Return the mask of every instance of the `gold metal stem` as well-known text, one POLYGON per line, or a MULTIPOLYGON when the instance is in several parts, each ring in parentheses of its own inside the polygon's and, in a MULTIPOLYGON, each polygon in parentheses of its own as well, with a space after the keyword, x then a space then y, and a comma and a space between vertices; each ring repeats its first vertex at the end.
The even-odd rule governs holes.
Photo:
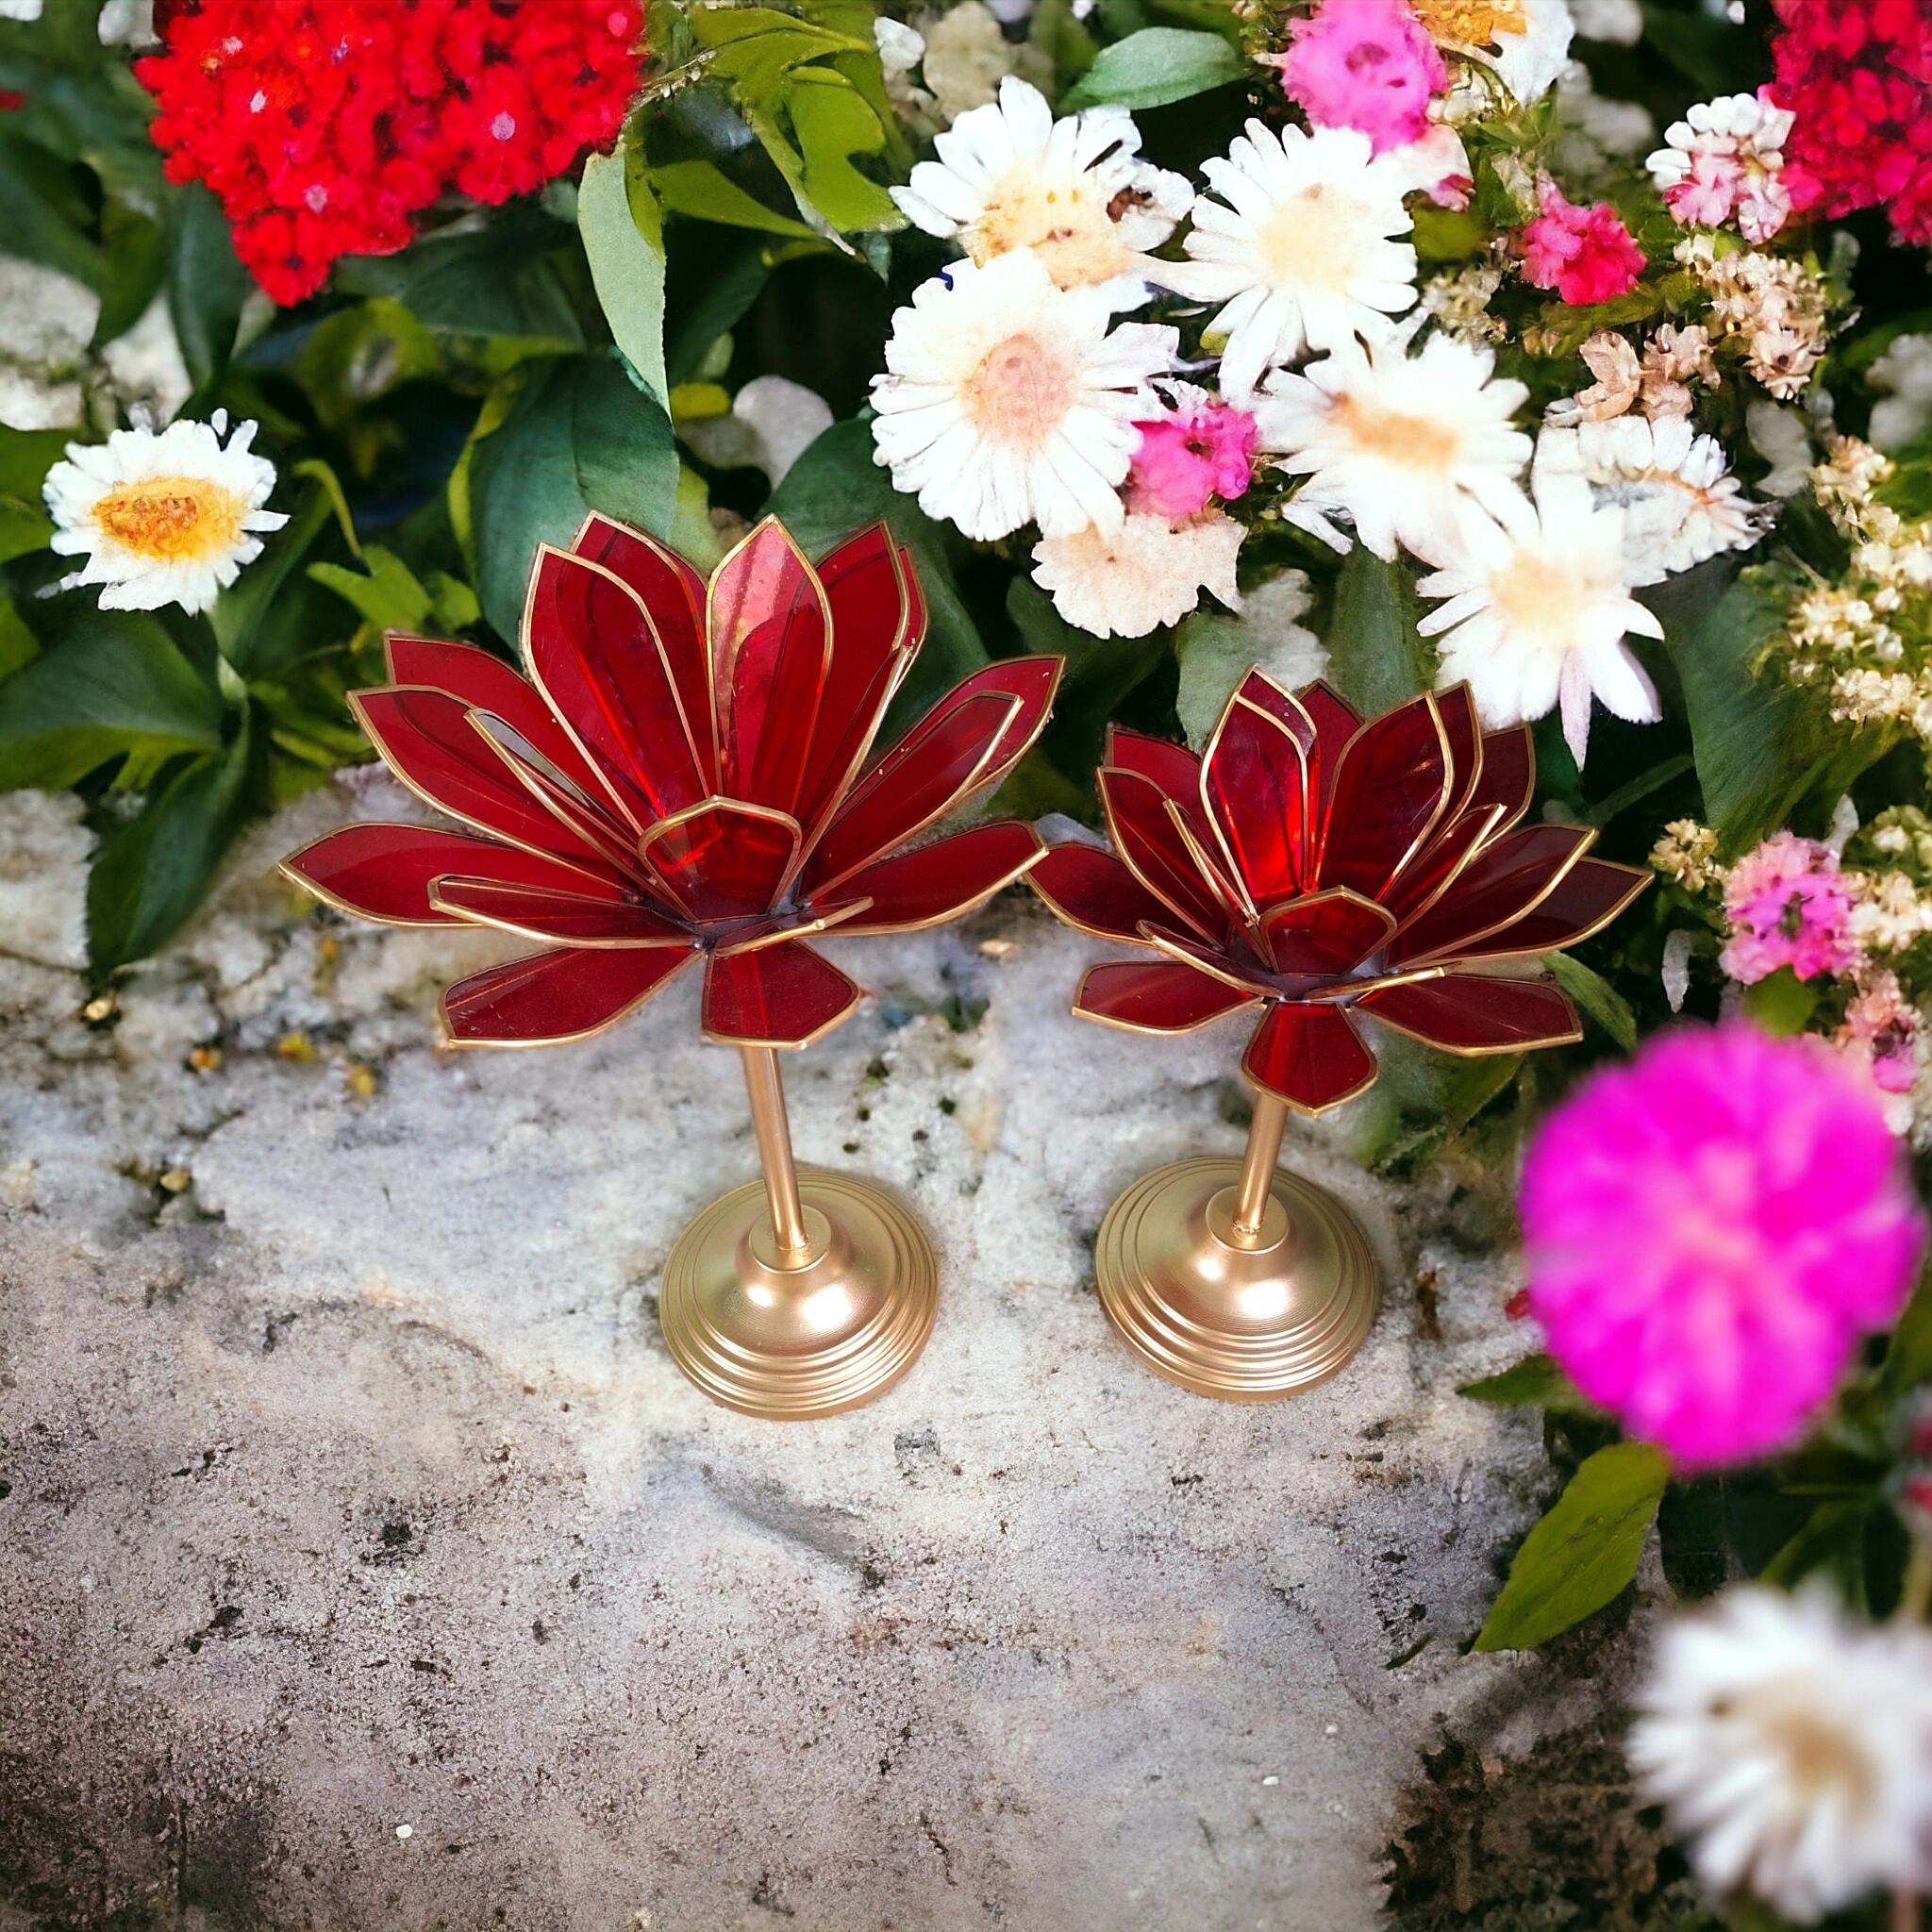
POLYGON ((1258 1245, 1288 1117, 1287 1104, 1272 1093, 1257 1091, 1249 1139, 1241 1169, 1231 1231, 1234 1244, 1246 1250, 1258 1245))
POLYGON ((799 1191, 780 1074, 774 1048, 743 1045, 741 1052, 775 1245, 783 1266, 800 1265, 812 1255, 813 1244, 808 1233, 799 1191))

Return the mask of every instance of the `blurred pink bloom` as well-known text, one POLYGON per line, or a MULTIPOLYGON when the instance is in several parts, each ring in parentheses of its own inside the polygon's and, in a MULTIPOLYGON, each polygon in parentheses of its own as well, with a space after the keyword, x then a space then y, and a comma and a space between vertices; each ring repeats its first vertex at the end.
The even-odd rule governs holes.
POLYGON ((1375 154, 1414 142, 1425 133, 1430 95, 1448 87, 1448 72, 1430 37, 1400 0, 1324 0, 1312 16, 1291 25, 1291 46, 1273 62, 1281 68, 1283 91, 1319 125, 1354 127, 1369 135, 1375 154))
POLYGON ((1636 285, 1647 260, 1619 215, 1607 202, 1586 207, 1571 203, 1547 177, 1540 184, 1541 215, 1523 230, 1525 276, 1534 287, 1556 290, 1564 302, 1573 306, 1599 303, 1624 294, 1636 285))
POLYGON ((1257 437, 1257 422, 1250 413, 1195 391, 1201 397, 1157 420, 1134 424, 1140 438, 1128 478, 1128 508, 1133 510, 1176 519, 1199 514, 1214 497, 1231 501, 1244 493, 1251 480, 1251 462, 1257 437))
POLYGON ((1896 976, 1889 971, 1875 972, 1849 1005, 1843 1021, 1830 1041, 1846 1064, 1870 1080, 1882 1097, 1889 1124, 1896 1134, 1910 1130, 1914 1110, 1904 1097, 1911 1092, 1918 1075, 1917 1041, 1919 1026, 1917 1011, 1906 1001, 1896 976))
POLYGON ((1737 1462, 1790 1445, 1831 1391, 1861 1336, 1894 1320, 1910 1287, 1925 1231, 1897 1147, 1874 1101, 1815 1038, 1774 1041, 1741 1022, 1717 1028, 1681 1027, 1654 1038, 1630 1064, 1598 1074, 1547 1121, 1527 1153, 1521 1200, 1531 1303, 1554 1355, 1583 1391, 1687 1469, 1737 1462))
POLYGON ((1724 972, 1744 984, 1754 983, 1788 965, 1799 979, 1851 971, 1861 954, 1849 933, 1852 900, 1832 851, 1821 844, 1782 830, 1761 843, 1732 869, 1724 906, 1733 932, 1719 958, 1724 972))

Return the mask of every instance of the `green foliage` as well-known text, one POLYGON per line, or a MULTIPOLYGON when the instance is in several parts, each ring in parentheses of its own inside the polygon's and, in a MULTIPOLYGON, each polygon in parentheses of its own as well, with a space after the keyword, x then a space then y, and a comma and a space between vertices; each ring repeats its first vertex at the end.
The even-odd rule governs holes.
POLYGON ((592 156, 586 164, 577 202, 578 222, 599 302, 617 344, 648 391, 668 410, 670 388, 665 372, 664 319, 666 266, 660 211, 640 167, 633 168, 629 153, 592 156))
POLYGON ((1328 682, 1361 713, 1369 717, 1430 689, 1435 679, 1436 653, 1416 628, 1422 611, 1407 565, 1381 560, 1363 545, 1356 544, 1343 562, 1336 585, 1325 642, 1330 654, 1328 682))
POLYGON ((1077 84, 1062 98, 1062 110, 1071 110, 1110 102, 1139 110, 1180 101, 1246 78, 1247 70, 1235 47, 1221 34, 1151 25, 1100 49, 1077 84))
POLYGON ((1498 1406, 1537 1406, 1551 1413, 1599 1416, 1602 1412, 1577 1390, 1557 1362, 1547 1354, 1538 1354, 1497 1374, 1460 1386, 1457 1392, 1468 1398, 1498 1406))
POLYGON ((1637 1018, 1628 1002, 1601 975, 1569 955, 1558 953, 1546 956, 1542 962, 1574 1003, 1588 1018, 1593 1020, 1625 1053, 1635 1050, 1638 1035, 1637 1018))
POLYGON ((1583 1461, 1556 1503, 1530 1532, 1511 1563, 1508 1578, 1474 1642, 1477 1652, 1534 1648, 1611 1602, 1634 1576, 1645 1539, 1663 1495, 1669 1471, 1663 1453, 1649 1444, 1621 1441, 1603 1448, 1583 1461))

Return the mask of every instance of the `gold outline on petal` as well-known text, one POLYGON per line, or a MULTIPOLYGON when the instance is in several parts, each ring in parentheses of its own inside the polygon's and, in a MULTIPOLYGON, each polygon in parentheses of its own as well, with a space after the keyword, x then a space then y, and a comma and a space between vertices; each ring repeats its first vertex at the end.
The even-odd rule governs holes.
MULTIPOLYGON (((1376 717, 1364 722, 1344 744, 1336 763, 1336 784, 1330 788, 1331 800, 1338 790, 1340 779, 1356 746, 1374 729, 1411 705, 1423 704, 1434 724, 1442 755, 1443 781, 1434 812, 1388 874, 1387 884, 1393 884, 1433 837, 1445 813, 1454 787, 1454 755, 1434 692, 1429 691, 1376 717)), ((1332 827, 1332 819, 1324 828, 1323 851, 1318 856, 1316 877, 1318 885, 1326 864, 1326 834, 1332 827)))
POLYGON ((1293 854, 1297 888, 1315 883, 1302 876, 1307 841, 1308 791, 1306 750, 1281 720, 1241 696, 1239 684, 1227 702, 1202 754, 1197 789, 1204 816, 1234 878, 1245 911, 1243 917, 1252 929, 1258 924, 1258 912, 1248 885, 1208 794, 1209 780, 1224 734, 1240 710, 1250 711, 1281 736, 1292 749, 1301 801, 1301 820, 1293 854))
POLYGON ((293 869, 305 855, 339 836, 341 832, 367 826, 372 828, 434 832, 450 837, 461 836, 436 826, 426 827, 400 822, 352 821, 308 842, 277 862, 276 870, 293 885, 319 903, 357 919, 399 928, 448 930, 464 923, 455 916, 427 920, 404 919, 371 913, 355 907, 293 869))
MULTIPOLYGON (((1505 1054, 1519 1054, 1580 1041, 1585 1035, 1574 1003, 1553 978, 1542 976, 1517 980, 1512 983, 1547 985, 1556 991, 1574 1022, 1572 1032, 1534 1040, 1502 1044, 1469 1047, 1448 1045, 1389 1017, 1374 1007, 1363 1007, 1359 1009, 1379 1024, 1453 1057, 1470 1058, 1498 1057, 1505 1054)), ((1437 976, 1446 979, 1466 976, 1444 972, 1437 976)))
MULTIPOLYGON (((1165 807, 1171 797, 1152 779, 1126 767, 1102 766, 1095 773, 1095 783, 1115 854, 1150 895, 1169 909, 1185 928, 1199 934, 1204 942, 1214 943, 1218 937, 1205 929, 1193 917, 1177 907, 1173 899, 1154 886, 1135 862, 1126 842, 1123 840, 1108 780, 1119 778, 1131 779, 1149 787, 1165 807)), ((1210 884, 1203 880, 1210 900, 1216 896, 1210 884)))
MULTIPOLYGON (((1118 1019, 1088 1009, 1080 1005, 1089 980, 1097 972, 1124 965, 1162 963, 1154 961, 1101 961, 1086 969, 1076 989, 1070 1010, 1074 1016, 1124 1032, 1157 1038, 1173 1038, 1195 1032, 1251 1007, 1268 1004, 1258 992, 1226 1007, 1203 1019, 1180 1027, 1159 1028, 1118 1019)), ((1192 966, 1193 962, 1169 959, 1163 963, 1192 966)), ((1219 976, 1203 974, 1203 977, 1214 978, 1219 976)))
MULTIPOLYGON (((795 818, 775 808, 727 796, 711 795, 657 821, 639 836, 638 857, 660 889, 671 897, 687 918, 693 918, 680 895, 649 857, 650 846, 670 832, 700 816, 717 813, 720 808, 726 808, 733 813, 765 820, 790 827, 794 859, 803 834, 795 818)), ((774 890, 764 910, 769 913, 781 895, 774 890)))
MULTIPOLYGON (((1311 894, 1304 894, 1276 903, 1261 916, 1264 934, 1269 922, 1298 908, 1336 901, 1352 902, 1376 914, 1386 924, 1381 940, 1369 947, 1346 967, 1333 970, 1333 976, 1340 977, 1381 946, 1386 946, 1400 929, 1400 924, 1385 907, 1350 887, 1331 887, 1311 894)), ((1269 958, 1276 959, 1271 937, 1268 941, 1269 958)), ((1298 977, 1303 975, 1283 974, 1284 977, 1298 977)))
MULTIPOLYGON (((1527 954, 1457 955, 1473 961, 1512 958, 1541 958, 1551 952, 1566 952, 1605 929, 1627 909, 1645 888, 1655 882, 1651 873, 1618 862, 1596 858, 1593 854, 1586 852, 1578 855, 1571 869, 1587 858, 1595 865, 1629 875, 1633 882, 1624 894, 1610 910, 1587 926, 1575 931, 1558 945, 1527 954)), ((1507 925, 1497 931, 1507 931, 1507 925)))
MULTIPOLYGON (((1463 949, 1474 945, 1504 931, 1538 908, 1557 889, 1579 861, 1589 854, 1600 833, 1597 827, 1556 826, 1552 829, 1583 831, 1585 835, 1534 898, 1505 918, 1475 933, 1464 935, 1450 943, 1416 955, 1406 963, 1413 965, 1463 957, 1463 949)), ((1493 851, 1500 839, 1481 850, 1493 851)))
MULTIPOLYGON (((522 1040, 468 1040, 456 1038, 448 1018, 447 998, 452 987, 443 988, 438 997, 438 1017, 442 1042, 451 1049, 468 1050, 473 1049, 513 1050, 576 1043, 596 1037, 629 1017, 681 974, 700 953, 694 945, 686 958, 609 1018, 590 1028, 574 1033, 522 1040)), ((545 957, 545 953, 567 953, 583 949, 553 944, 542 953, 520 956, 525 960, 545 957)), ((455 984, 459 986, 481 974, 469 974, 455 984)), ((503 967, 518 963, 514 960, 500 962, 503 967)), ((486 967, 483 972, 499 970, 486 967)))
POLYGON ((698 942, 687 927, 670 936, 636 939, 569 939, 501 917, 494 917, 473 909, 441 906, 440 889, 449 882, 470 882, 494 886, 500 889, 542 891, 543 888, 508 887, 505 882, 478 874, 444 874, 430 881, 430 902, 448 911, 452 920, 476 927, 500 930, 536 941, 551 950, 643 950, 693 945, 698 942))
MULTIPOLYGON (((852 998, 839 1013, 805 1038, 796 1040, 779 1040, 732 1036, 713 1032, 705 1026, 703 1017, 708 999, 701 1002, 700 1027, 702 1039, 716 1044, 730 1046, 760 1046, 802 1050, 815 1043, 848 1020, 868 996, 868 991, 815 950, 807 948, 816 959, 841 979, 852 991, 852 998)), ((707 960, 707 994, 711 964, 707 960)))
POLYGON ((1255 1089, 1279 1100, 1292 1111, 1305 1118, 1315 1119, 1366 1093, 1376 1082, 1380 1072, 1378 1058, 1370 1043, 1364 1040, 1346 1008, 1340 1008, 1342 1018, 1369 1060, 1370 1070, 1361 1081, 1346 1092, 1317 1107, 1309 1107, 1276 1088, 1262 1081, 1249 1069, 1248 1058, 1274 1008, 1291 1006, 1315 1004, 1305 1001, 1275 1001, 1270 1003, 1271 1012, 1257 1026, 1242 1056, 1240 1072, 1255 1089))
MULTIPOLYGON (((924 920, 909 924, 858 924, 846 929, 847 937, 890 936, 930 929, 969 915, 1008 887, 1027 876, 1044 856, 1048 848, 1036 831, 1021 820, 998 820, 969 827, 951 837, 967 837, 978 831, 1009 824, 1023 825, 1033 837, 1036 848, 1016 867, 982 892, 955 908, 924 920)), ((928 848, 914 848, 914 853, 897 853, 877 862, 884 865, 928 848)), ((874 903, 869 899, 860 903, 859 910, 874 903)))

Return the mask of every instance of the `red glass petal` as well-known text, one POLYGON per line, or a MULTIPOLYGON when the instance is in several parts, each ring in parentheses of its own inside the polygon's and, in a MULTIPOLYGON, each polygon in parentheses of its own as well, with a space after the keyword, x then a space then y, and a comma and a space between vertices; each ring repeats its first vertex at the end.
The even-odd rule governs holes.
POLYGON ((1254 996, 1187 966, 1166 962, 1126 962, 1105 964, 1090 969, 1081 982, 1074 1007, 1074 1013, 1130 1030, 1165 1034, 1188 1032, 1251 1003, 1254 996))
POLYGON ((1177 961, 1238 989, 1250 997, 1273 993, 1277 990, 1266 963, 1256 957, 1246 944, 1239 942, 1227 948, 1207 945, 1185 934, 1175 934, 1163 925, 1150 924, 1141 936, 1142 941, 1177 961))
POLYGON ((1208 941, 1220 944, 1226 939, 1230 916, 1200 870, 1167 807, 1167 794, 1151 780, 1134 773, 1102 768, 1095 777, 1116 848, 1143 885, 1168 907, 1172 914, 1208 941))
POLYGON ((573 546, 575 552, 614 573, 635 591, 648 610, 693 740, 708 791, 716 785, 708 724, 711 686, 704 622, 708 598, 706 579, 680 556, 647 534, 593 513, 586 520, 573 546))
POLYGON ((431 687, 461 699, 465 704, 500 719, 572 782, 593 797, 603 798, 606 791, 592 765, 532 685, 491 653, 471 646, 391 633, 385 641, 391 684, 431 687))
POLYGON ((1279 718, 1236 697, 1224 712, 1207 749, 1201 768, 1201 797, 1223 848, 1257 911, 1296 896, 1304 888, 1303 865, 1307 826, 1303 746, 1279 718))
POLYGON ((1298 700, 1313 724, 1317 736, 1315 746, 1306 756, 1308 801, 1311 812, 1309 863, 1305 869, 1311 877, 1318 868, 1320 838, 1325 824, 1341 757, 1362 723, 1356 711, 1324 682, 1319 680, 1299 691, 1298 700))
POLYGON ((712 957, 708 962, 704 999, 704 1030, 708 1037, 724 1043, 803 1046, 838 1024, 854 1010, 864 994, 849 978, 808 946, 795 941, 753 951, 712 957))
POLYGON ((852 935, 904 931, 936 924, 958 918, 1026 873, 1045 848, 1030 824, 1004 820, 942 839, 850 874, 825 900, 813 902, 811 911, 824 914, 854 900, 870 898, 872 906, 841 926, 852 935))
POLYGON ((1504 808, 1496 829, 1498 835, 1510 829, 1527 811, 1535 790, 1535 752, 1530 727, 1526 724, 1484 735, 1482 768, 1468 809, 1494 804, 1504 808))
POLYGON ((720 788, 728 794, 791 813, 795 808, 816 723, 831 648, 831 616, 824 591, 800 549, 775 519, 766 519, 725 558, 711 580, 708 621, 719 750, 720 788))
POLYGON ((523 934, 540 941, 587 947, 691 945, 693 937, 688 928, 659 912, 616 893, 604 896, 524 885, 506 884, 481 877, 443 876, 430 890, 434 906, 457 917, 523 934))
POLYGON ((1395 928, 1395 922, 1384 908, 1345 891, 1333 891, 1281 906, 1264 918, 1262 931, 1277 973, 1288 977, 1344 975, 1388 941, 1395 928))
POLYGON ((1058 658, 1008 659, 970 677, 944 697, 859 778, 813 853, 807 877, 815 885, 831 882, 889 853, 965 804, 976 792, 998 783, 1043 725, 1059 669, 1058 658))
POLYGON ((1390 951, 1391 964, 1407 964, 1436 956, 1452 955, 1524 916, 1557 883, 1594 839, 1594 832, 1582 826, 1538 824, 1518 828, 1480 849, 1437 903, 1406 926, 1390 951))
POLYGON ((1107 729, 1105 766, 1137 774, 1154 784, 1195 821, 1196 830, 1205 837, 1209 829, 1200 808, 1201 758, 1186 747, 1111 724, 1107 729))
POLYGON ((813 738, 800 787, 797 815, 809 833, 835 808, 846 785, 856 777, 913 649, 914 599, 901 554, 884 525, 876 525, 832 551, 817 567, 832 616, 832 653, 813 738))
POLYGON ((696 955, 695 949, 655 948, 589 949, 573 947, 536 954, 485 970, 447 988, 441 1002, 446 1032, 455 1043, 471 1046, 521 1046, 566 1042, 601 1031, 636 1009, 696 955))
POLYGON ((1651 882, 1649 873, 1587 857, 1577 860, 1553 890, 1524 917, 1467 947, 1457 949, 1457 958, 1477 958, 1545 954, 1571 946, 1609 924, 1651 882))
POLYGON ((1150 892, 1120 858, 1091 846, 1071 843, 1051 848, 1027 875, 1028 882, 1063 923, 1092 935, 1130 943, 1146 944, 1139 930, 1143 922, 1158 926, 1174 923, 1174 916, 1165 903, 1150 892))
POLYGON ((490 713, 472 710, 469 721, 491 751, 533 799, 580 841, 587 849, 600 855, 614 874, 633 877, 643 876, 635 853, 635 838, 613 809, 602 803, 603 794, 592 797, 525 758, 524 741, 507 734, 505 726, 490 713))
POLYGON ((1355 1096, 1374 1082, 1377 1064, 1343 1010, 1332 1005, 1282 1003, 1271 1007, 1249 1045, 1241 1066, 1252 1083, 1304 1113, 1318 1113, 1355 1096))
POLYGON ((525 645, 533 676, 551 707, 584 746, 610 793, 639 830, 694 803, 708 791, 697 748, 710 732, 708 711, 688 720, 651 618, 636 593, 612 574, 574 555, 545 547, 538 553, 525 620, 525 645))
POLYGON ((1437 705, 1450 750, 1451 778, 1449 803, 1440 822, 1439 832, 1455 824, 1466 808, 1479 780, 1482 758, 1482 734, 1470 688, 1465 681, 1437 693, 1437 705))
POLYGON ((695 920, 710 922, 767 912, 774 905, 796 854, 799 835, 794 820, 729 800, 714 800, 653 827, 640 843, 641 855, 674 900, 695 920))
POLYGON ((399 924, 445 925, 454 921, 429 902, 430 882, 452 874, 485 875, 510 883, 580 891, 596 890, 589 874, 518 848, 441 829, 410 824, 370 823, 348 825, 308 844, 282 861, 282 871, 323 901, 363 918, 399 924))
POLYGON ((1345 886, 1371 899, 1379 899, 1440 822, 1450 788, 1449 747, 1432 694, 1424 694, 1390 711, 1361 728, 1341 755, 1323 836, 1320 886, 1345 886))
POLYGON ((1581 1038, 1576 1015, 1559 988, 1548 981, 1455 975, 1388 988, 1364 995, 1358 1004, 1383 1021, 1427 1042, 1461 1054, 1496 1053, 1558 1044, 1581 1038))
POLYGON ((1317 741, 1318 733, 1314 720, 1300 699, 1277 684, 1257 666, 1249 670, 1236 689, 1233 699, 1248 704, 1273 717, 1286 728, 1306 756, 1317 741))
POLYGON ((462 700, 439 691, 407 689, 352 692, 349 701, 364 729, 390 766, 409 788, 449 815, 512 841, 603 872, 606 865, 517 782, 488 740, 477 731, 462 700))
POLYGON ((1492 833, 1500 816, 1500 808, 1489 806, 1465 811, 1452 825, 1431 837, 1424 852, 1401 874, 1385 893, 1381 903, 1400 922, 1407 922, 1424 911, 1445 888, 1467 859, 1492 833))

